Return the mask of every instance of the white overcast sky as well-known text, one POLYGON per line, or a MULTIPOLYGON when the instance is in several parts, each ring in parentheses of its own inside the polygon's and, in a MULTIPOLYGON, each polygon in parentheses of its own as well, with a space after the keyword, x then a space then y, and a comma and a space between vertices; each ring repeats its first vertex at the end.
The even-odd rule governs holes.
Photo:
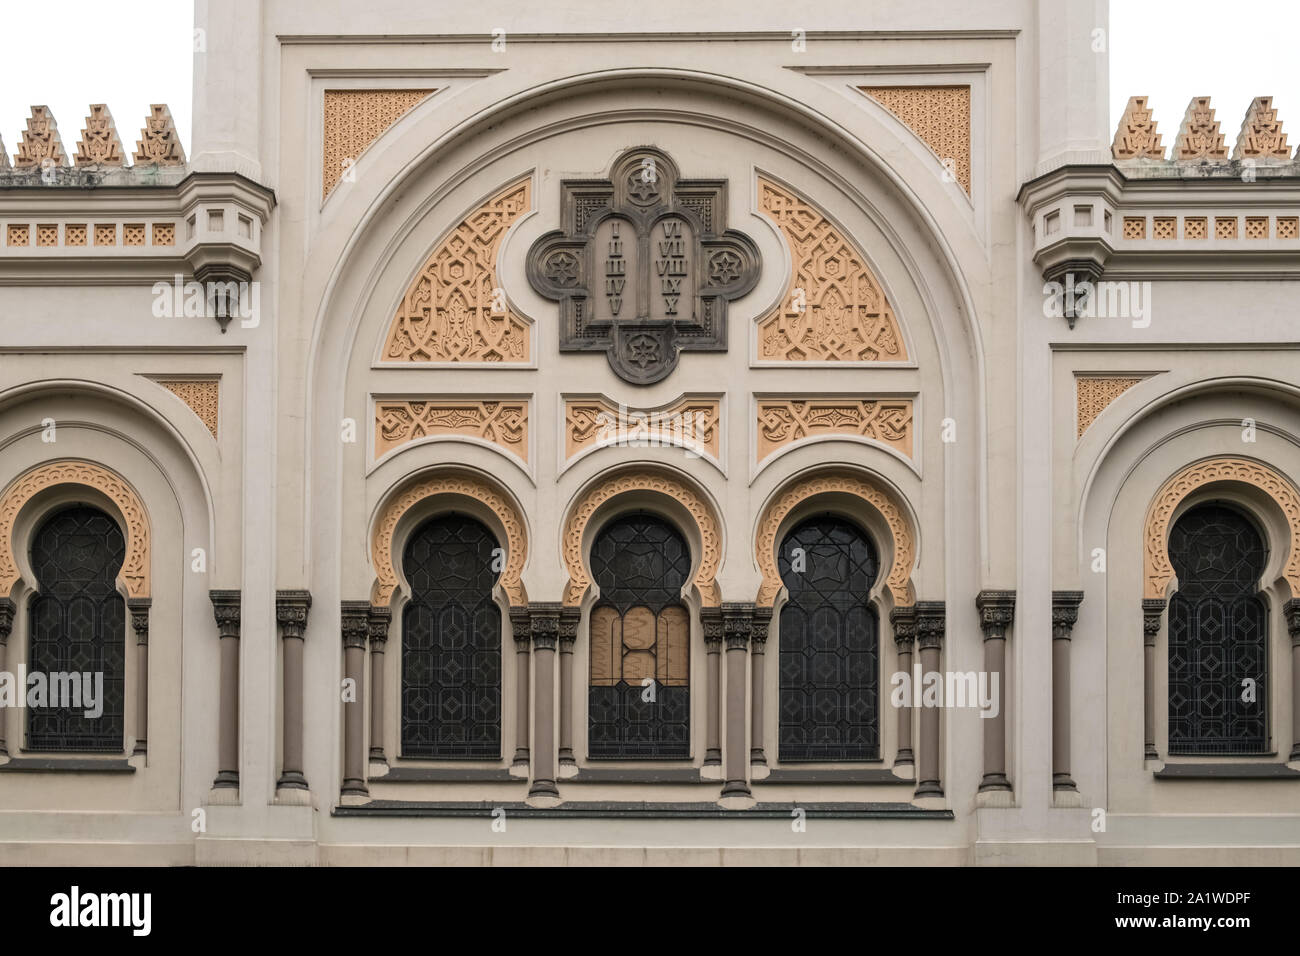
MULTIPOLYGON (((66 150, 71 157, 91 101, 108 103, 127 151, 133 151, 150 103, 169 104, 188 155, 191 150, 192 4, 189 0, 56 0, 52 3, 0 0, 0 136, 12 156, 32 104, 47 104, 55 115, 66 150)), ((1172 145, 1189 98, 1210 94, 1229 147, 1234 141, 1247 105, 1255 95, 1271 95, 1294 145, 1300 141, 1300 74, 1293 54, 1300 23, 1300 3, 1295 0, 1250 0, 1233 4, 1207 0, 1112 0, 1110 18, 1111 130, 1130 95, 1147 95, 1167 147, 1172 145)), ((951 0, 978 6, 979 0, 951 0)))

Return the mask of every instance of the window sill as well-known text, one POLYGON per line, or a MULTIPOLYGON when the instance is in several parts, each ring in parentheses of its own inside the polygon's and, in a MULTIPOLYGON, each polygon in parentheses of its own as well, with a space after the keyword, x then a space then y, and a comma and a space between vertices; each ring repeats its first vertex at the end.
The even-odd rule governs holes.
POLYGON ((766 777, 754 781, 756 785, 798 783, 836 785, 897 785, 916 787, 915 779, 899 777, 890 769, 868 768, 870 769, 833 770, 772 769, 766 777))
POLYGON ((420 783, 439 782, 462 783, 509 783, 528 782, 524 778, 513 776, 508 769, 448 768, 434 768, 402 767, 398 766, 390 769, 386 774, 370 777, 372 783, 420 783))
POLYGON ((55 758, 18 757, 0 765, 0 773, 43 773, 47 772, 60 773, 76 772, 105 773, 136 773, 136 768, 126 759, 55 758))
POLYGON ((562 783, 675 784, 708 784, 717 787, 722 783, 721 779, 702 778, 698 768, 657 770, 651 769, 618 769, 582 768, 575 776, 563 778, 562 783))
POLYGON ((722 809, 713 803, 588 802, 571 801, 549 808, 532 807, 525 804, 427 802, 373 800, 357 806, 335 806, 331 814, 336 817, 491 817, 495 811, 504 810, 510 818, 638 819, 777 819, 789 821, 794 808, 802 808, 808 818, 839 819, 886 819, 953 820, 953 811, 944 809, 923 809, 907 803, 761 803, 749 809, 739 810, 722 809))
POLYGON ((1294 770, 1281 763, 1236 764, 1228 763, 1166 763, 1163 768, 1153 773, 1153 779, 1237 780, 1300 780, 1300 770, 1294 770))

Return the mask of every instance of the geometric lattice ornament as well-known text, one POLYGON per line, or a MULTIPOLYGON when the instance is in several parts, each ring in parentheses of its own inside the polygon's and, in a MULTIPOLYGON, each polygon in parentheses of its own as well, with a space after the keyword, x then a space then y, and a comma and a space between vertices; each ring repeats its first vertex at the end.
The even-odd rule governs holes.
POLYGON ((468 436, 492 443, 526 461, 528 453, 528 401, 407 401, 395 400, 375 402, 375 453, 376 459, 402 445, 429 437, 468 436))
POLYGON ((1187 467, 1168 480, 1152 500, 1144 526, 1144 599, 1163 599, 1175 572, 1169 554, 1170 520, 1182 500, 1203 486, 1217 482, 1232 482, 1254 486, 1269 496, 1283 512, 1289 528, 1287 560, 1281 574, 1288 583, 1293 597, 1300 597, 1300 493, 1291 481, 1267 465, 1248 459, 1223 457, 1203 461, 1187 467))
POLYGON ((720 453, 720 404, 718 400, 681 398, 670 405, 656 409, 639 409, 617 404, 602 396, 588 399, 570 399, 565 402, 565 461, 586 451, 609 444, 638 447, 680 446, 718 458, 720 453))
POLYGON ((400 363, 449 363, 520 364, 530 361, 529 323, 509 310, 498 280, 496 260, 500 245, 509 228, 531 207, 531 179, 525 178, 509 185, 467 215, 440 240, 405 292, 386 335, 381 361, 400 363))
POLYGON ((13 481, 0 497, 0 597, 7 597, 21 576, 12 550, 15 523, 19 513, 32 498, 46 489, 65 484, 84 485, 99 491, 112 501, 124 519, 126 536, 125 555, 119 574, 129 598, 150 597, 150 527, 146 513, 136 492, 121 476, 100 465, 82 461, 62 460, 36 466, 13 481))
POLYGON ((176 379, 174 380, 156 380, 157 384, 167 389, 183 401, 205 424, 215 439, 218 433, 219 385, 218 380, 198 380, 176 379))
POLYGON ((861 251, 823 212, 785 186, 760 177, 758 182, 760 210, 774 221, 789 247, 793 266, 790 285, 777 309, 759 323, 758 360, 764 362, 866 363, 907 361, 907 353, 896 317, 861 251))
POLYGON ((328 90, 324 91, 323 130, 322 200, 327 196, 365 149, 407 112, 432 93, 434 89, 385 89, 381 90, 328 90))
POLYGON ((859 400, 855 399, 774 399, 758 401, 757 406, 757 439, 756 460, 761 461, 777 449, 809 438, 834 435, 851 435, 871 439, 888 445, 909 458, 912 454, 913 430, 912 400, 903 399, 859 400))
POLYGON ((940 86, 936 87, 860 87, 861 91, 880 103, 929 146, 944 165, 949 181, 956 180, 969 196, 971 189, 971 91, 969 86, 940 86))
POLYGON ((1081 437, 1098 416, 1123 393, 1144 379, 1139 377, 1092 376, 1076 375, 1076 397, 1077 437, 1081 437))
POLYGON ((1118 124, 1111 149, 1114 160, 1149 159, 1163 160, 1164 156, 1164 145, 1151 109, 1147 105, 1147 96, 1130 97, 1118 124))

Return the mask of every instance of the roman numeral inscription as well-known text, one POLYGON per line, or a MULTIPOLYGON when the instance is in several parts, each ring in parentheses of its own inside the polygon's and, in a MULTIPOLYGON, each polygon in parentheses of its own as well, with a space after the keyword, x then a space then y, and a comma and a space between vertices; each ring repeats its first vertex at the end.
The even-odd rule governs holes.
POLYGON ((687 281, 689 273, 687 254, 687 243, 681 219, 666 219, 656 225, 654 243, 657 254, 655 269, 662 301, 662 317, 677 317, 684 287, 689 288, 687 281))
POLYGON ((606 293, 611 315, 615 318, 619 316, 622 305, 622 298, 626 283, 626 260, 623 254, 623 241, 620 235, 620 224, 617 219, 610 222, 611 232, 607 244, 607 257, 605 261, 606 293))

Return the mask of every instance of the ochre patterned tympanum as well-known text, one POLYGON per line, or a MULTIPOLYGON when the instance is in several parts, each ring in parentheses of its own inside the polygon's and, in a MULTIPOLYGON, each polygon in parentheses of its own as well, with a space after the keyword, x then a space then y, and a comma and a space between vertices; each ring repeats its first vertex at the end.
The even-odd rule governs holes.
POLYGON ((584 493, 572 510, 565 525, 563 540, 563 556, 569 577, 562 602, 568 606, 578 606, 591 582, 582 554, 584 531, 595 512, 608 501, 620 495, 638 492, 653 492, 671 497, 686 509, 695 522, 702 542, 701 558, 694 580, 704 606, 715 607, 721 605, 721 593, 715 578, 721 559, 721 540, 718 521, 711 507, 702 495, 684 481, 670 474, 658 471, 639 470, 623 473, 600 482, 584 493))
POLYGON ((758 359, 762 362, 809 362, 862 363, 907 361, 907 353, 897 320, 879 284, 858 247, 825 214, 787 187, 760 177, 758 184, 760 209, 777 224, 789 248, 793 265, 790 285, 777 309, 759 323, 758 359))
POLYGON ((862 91, 883 105, 930 147, 968 195, 971 191, 971 91, 969 86, 901 86, 897 87, 860 87, 862 91))
POLYGON ((908 458, 912 457, 913 431, 913 402, 909 399, 779 399, 761 399, 757 403, 757 436, 756 459, 762 461, 779 448, 813 437, 840 435, 852 435, 871 439, 893 447, 908 458))
POLYGON ((364 150, 413 107, 435 91, 430 89, 415 89, 325 90, 323 105, 323 141, 322 200, 328 195, 341 179, 347 167, 354 163, 364 150))
POLYGON ((1141 377, 1091 376, 1079 375, 1076 380, 1077 436, 1081 437, 1097 417, 1102 412, 1123 393, 1143 380, 1141 377))
POLYGON ((528 457, 528 402, 524 400, 377 400, 375 404, 375 458, 379 457, 404 444, 435 436, 469 436, 492 443, 525 461, 528 457))
POLYGON ((755 602, 761 606, 772 606, 783 585, 777 561, 777 534, 786 518, 797 507, 811 498, 831 494, 847 494, 862 499, 882 516, 890 530, 893 541, 893 559, 887 581, 895 607, 912 606, 916 601, 911 575, 915 554, 914 535, 907 518, 891 496, 867 478, 851 474, 827 474, 798 480, 776 496, 765 511, 759 524, 755 547, 756 560, 762 576, 762 582, 755 602))
POLYGON ((438 496, 456 496, 477 501, 491 511, 506 531, 505 562, 499 582, 511 607, 527 605, 527 598, 520 579, 527 555, 526 526, 518 509, 506 495, 478 476, 464 473, 449 473, 416 481, 394 495, 383 508, 374 529, 371 546, 371 556, 376 579, 372 588, 371 605, 378 607, 389 607, 398 582, 393 553, 393 539, 398 523, 410 509, 426 499, 438 496))
POLYGON ((124 584, 128 598, 150 597, 150 527, 147 515, 138 495, 120 475, 100 465, 82 461, 62 460, 35 467, 14 480, 0 497, 0 597, 8 597, 20 576, 13 551, 15 522, 23 507, 38 493, 59 485, 82 485, 95 489, 111 500, 121 514, 126 526, 126 556, 118 576, 124 584))
POLYGON ((506 232, 530 207, 531 179, 514 182, 471 212, 439 242, 402 298, 385 339, 381 361, 388 363, 443 363, 524 364, 530 359, 529 325, 509 309, 497 276, 497 254, 506 232))
POLYGON ((1144 599, 1163 599, 1174 574, 1168 551, 1170 521, 1182 500, 1201 487, 1214 482, 1233 482, 1251 485, 1264 491, 1281 508, 1289 527, 1290 541, 1285 543, 1288 558, 1281 574, 1290 586, 1292 597, 1300 597, 1300 493, 1290 480, 1263 463, 1243 458, 1221 457, 1200 462, 1185 468, 1166 482, 1156 495, 1148 511, 1144 531, 1144 599))
POLYGON ((588 450, 610 444, 638 447, 677 446, 700 450, 717 460, 720 454, 720 404, 717 398, 700 399, 684 398, 660 409, 635 409, 617 405, 605 397, 585 399, 570 399, 565 402, 565 459, 569 460, 588 450))

